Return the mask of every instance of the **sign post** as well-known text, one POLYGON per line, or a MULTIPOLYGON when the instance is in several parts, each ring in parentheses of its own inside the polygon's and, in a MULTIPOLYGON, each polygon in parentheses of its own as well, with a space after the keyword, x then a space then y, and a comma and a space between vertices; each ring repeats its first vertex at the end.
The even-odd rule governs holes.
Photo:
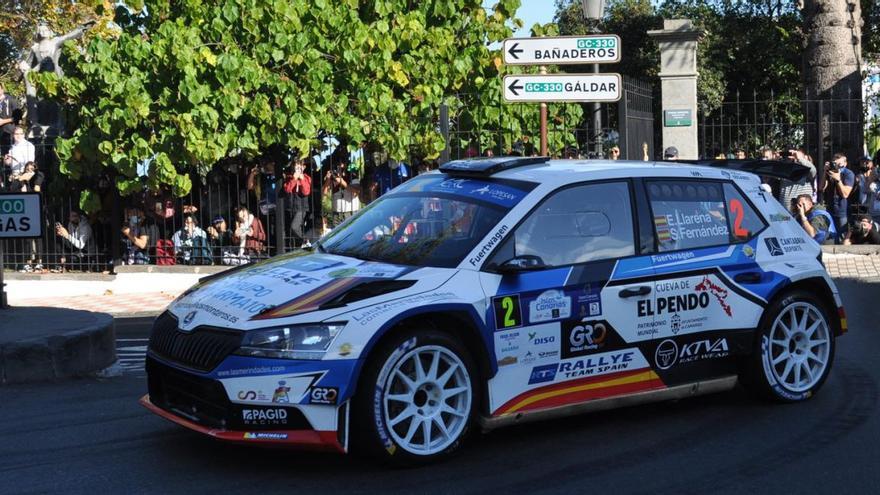
POLYGON ((621 57, 620 38, 616 35, 584 35, 582 36, 568 36, 529 38, 508 38, 503 43, 502 49, 505 65, 551 65, 574 64, 618 63, 621 57))
POLYGON ((6 303, 5 284, 3 280, 3 246, 5 239, 16 238, 40 238, 43 234, 43 227, 41 217, 42 206, 40 193, 0 193, 0 309, 6 309, 6 303))
POLYGON ((596 74, 529 74, 505 75, 503 81, 503 99, 508 102, 617 102, 621 96, 621 75, 614 73, 600 73, 596 74))

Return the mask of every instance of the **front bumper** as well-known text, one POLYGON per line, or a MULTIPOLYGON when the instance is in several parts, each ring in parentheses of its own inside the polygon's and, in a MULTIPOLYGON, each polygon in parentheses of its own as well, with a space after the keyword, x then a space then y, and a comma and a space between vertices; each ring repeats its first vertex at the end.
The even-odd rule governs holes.
POLYGON ((207 427, 165 410, 152 403, 149 394, 142 396, 139 402, 152 412, 166 419, 191 430, 225 441, 244 443, 281 444, 316 450, 345 453, 346 449, 340 442, 336 431, 294 430, 246 431, 236 431, 207 427))
POLYGON ((321 406, 284 403, 244 403, 231 401, 222 382, 209 376, 199 375, 179 369, 148 356, 146 362, 149 393, 139 400, 146 408, 162 417, 191 430, 222 440, 236 442, 290 445, 315 450, 345 452, 347 443, 348 402, 335 406, 321 406))

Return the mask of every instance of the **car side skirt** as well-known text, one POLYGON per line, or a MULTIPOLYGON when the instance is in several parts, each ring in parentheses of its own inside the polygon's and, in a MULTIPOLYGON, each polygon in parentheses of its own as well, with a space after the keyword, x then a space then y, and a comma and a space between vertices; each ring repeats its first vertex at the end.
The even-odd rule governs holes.
POLYGON ((592 400, 585 402, 532 411, 527 411, 494 417, 480 417, 481 428, 486 431, 507 426, 529 422, 538 421, 591 412, 607 410, 667 400, 673 400, 726 391, 735 387, 738 379, 737 375, 732 375, 719 378, 675 386, 658 390, 652 390, 620 396, 592 400))

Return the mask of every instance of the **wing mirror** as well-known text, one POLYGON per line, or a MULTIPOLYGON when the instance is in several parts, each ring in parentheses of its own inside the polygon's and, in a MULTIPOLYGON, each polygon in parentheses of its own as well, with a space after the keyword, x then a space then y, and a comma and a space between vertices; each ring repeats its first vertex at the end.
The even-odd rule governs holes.
POLYGON ((521 255, 510 259, 497 266, 496 271, 503 274, 518 273, 518 272, 540 270, 548 267, 539 256, 533 255, 521 255))

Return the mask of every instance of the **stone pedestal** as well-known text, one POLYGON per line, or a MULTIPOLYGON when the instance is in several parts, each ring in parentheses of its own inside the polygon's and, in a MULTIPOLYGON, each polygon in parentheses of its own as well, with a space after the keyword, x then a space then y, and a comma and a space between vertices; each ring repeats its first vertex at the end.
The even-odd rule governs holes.
POLYGON ((699 159, 697 116, 697 43, 702 36, 702 32, 696 29, 690 19, 664 20, 664 30, 649 31, 648 34, 657 41, 661 55, 661 99, 663 134, 663 149, 674 145, 679 151, 679 159, 699 159))

